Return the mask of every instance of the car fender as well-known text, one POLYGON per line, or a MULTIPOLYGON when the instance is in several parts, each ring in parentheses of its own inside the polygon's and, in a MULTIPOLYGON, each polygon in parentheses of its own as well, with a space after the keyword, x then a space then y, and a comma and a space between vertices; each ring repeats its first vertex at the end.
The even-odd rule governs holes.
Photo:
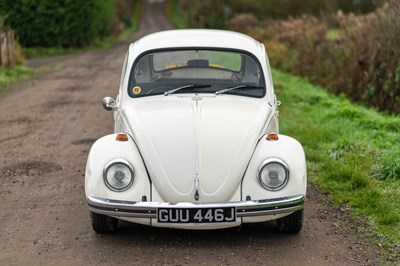
POLYGON ((111 134, 98 139, 91 147, 88 157, 85 174, 85 191, 86 197, 95 197, 109 199, 136 201, 151 200, 151 194, 150 189, 151 187, 150 181, 146 169, 139 151, 133 139, 128 135, 128 141, 120 141, 116 140, 117 134, 111 134), (112 191, 106 186, 103 175, 104 168, 108 163, 115 159, 123 159, 129 162, 134 169, 134 180, 131 186, 127 190, 120 192, 112 191))
POLYGON ((304 151, 300 143, 296 139, 280 134, 278 140, 266 140, 265 136, 260 140, 251 159, 246 172, 242 181, 242 200, 257 200, 282 197, 294 195, 306 194, 307 177, 306 168, 306 161, 304 151), (289 180, 285 187, 277 191, 270 191, 263 188, 259 180, 259 170, 264 161, 271 158, 275 158, 281 160, 286 163, 289 169, 289 180))

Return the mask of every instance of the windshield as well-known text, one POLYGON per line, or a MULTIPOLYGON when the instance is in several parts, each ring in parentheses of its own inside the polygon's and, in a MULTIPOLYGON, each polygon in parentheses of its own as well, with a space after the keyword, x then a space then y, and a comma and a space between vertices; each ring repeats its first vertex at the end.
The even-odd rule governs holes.
POLYGON ((214 93, 228 88, 239 87, 236 89, 226 90, 226 94, 230 94, 253 97, 263 97, 265 94, 265 84, 260 65, 256 59, 244 52, 225 50, 197 49, 188 49, 186 50, 167 50, 157 51, 145 54, 135 61, 130 73, 128 93, 132 97, 139 97, 164 94, 168 95, 172 93, 214 93))

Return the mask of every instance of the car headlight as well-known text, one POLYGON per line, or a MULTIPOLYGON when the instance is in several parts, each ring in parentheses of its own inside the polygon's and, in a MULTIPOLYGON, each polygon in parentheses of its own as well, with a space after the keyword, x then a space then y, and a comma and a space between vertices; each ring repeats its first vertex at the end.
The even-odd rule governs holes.
POLYGON ((129 162, 123 159, 116 159, 111 161, 105 166, 103 174, 104 181, 108 188, 114 191, 124 191, 128 189, 132 185, 134 178, 134 170, 132 166, 131 166, 129 162))
POLYGON ((289 177, 289 170, 286 164, 281 160, 276 158, 272 158, 264 161, 261 166, 259 170, 259 179, 260 183, 265 189, 273 191, 279 190, 283 188, 287 184, 289 177))

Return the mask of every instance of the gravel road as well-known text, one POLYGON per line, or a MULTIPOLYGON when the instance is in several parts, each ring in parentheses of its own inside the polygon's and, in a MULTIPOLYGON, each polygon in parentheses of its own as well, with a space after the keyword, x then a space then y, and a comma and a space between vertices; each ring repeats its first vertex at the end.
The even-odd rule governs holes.
MULTIPOLYGON (((313 186, 309 186, 305 214, 306 219, 303 231, 296 235, 276 234, 273 224, 258 224, 217 231, 192 231, 160 229, 126 223, 122 223, 119 231, 115 234, 99 235, 92 230, 84 194, 84 171, 87 155, 91 145, 96 139, 113 131, 112 113, 103 110, 101 101, 104 96, 116 96, 122 64, 129 42, 123 42, 109 49, 50 59, 39 59, 29 62, 35 65, 62 62, 63 67, 37 78, 16 84, 6 89, 0 96, 0 265, 163 265, 203 265, 363 265, 379 265, 376 258, 377 250, 364 239, 358 237, 348 229, 341 212, 331 207, 320 192, 313 186)), ((131 38, 130 42, 148 33, 172 27, 164 15, 164 3, 157 1, 151 1, 146 4, 138 32, 131 38)))

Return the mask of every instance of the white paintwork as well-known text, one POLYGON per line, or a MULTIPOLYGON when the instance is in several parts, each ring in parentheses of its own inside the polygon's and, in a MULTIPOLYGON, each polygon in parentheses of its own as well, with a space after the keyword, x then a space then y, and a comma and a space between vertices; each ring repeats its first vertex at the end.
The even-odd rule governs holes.
MULTIPOLYGON (((300 144, 290 137, 279 135, 279 141, 267 141, 264 136, 266 132, 278 132, 277 103, 273 88, 269 66, 263 45, 251 38, 242 34, 215 30, 176 30, 157 33, 146 36, 130 46, 123 68, 119 93, 116 100, 118 108, 114 111, 115 132, 125 132, 129 134, 129 141, 125 142, 115 141, 115 133, 99 139, 92 147, 87 162, 85 181, 85 195, 116 200, 141 201, 144 195, 149 201, 160 202, 195 202, 195 178, 199 178, 199 203, 244 201, 248 195, 252 200, 269 199, 301 194, 306 195, 306 172, 304 152, 300 144), (266 81, 267 93, 263 99, 228 95, 200 94, 176 94, 145 97, 132 99, 127 92, 129 73, 136 58, 146 51, 173 47, 209 47, 226 48, 249 51, 260 61, 266 81), (125 192, 115 192, 108 189, 103 180, 103 167, 114 158, 122 158, 129 161, 135 167, 135 179, 133 185, 125 192), (288 184, 281 190, 272 192, 264 189, 258 182, 258 169, 264 160, 269 158, 278 158, 286 162, 290 169, 290 178, 288 184)), ((162 226, 189 229, 215 229, 236 226, 243 222, 260 222, 279 218, 288 214, 279 214, 254 217, 238 218, 236 223, 223 224, 179 224, 171 225, 159 224, 149 218, 117 217, 128 221, 155 226, 162 226)))
POLYGON ((122 200, 141 201, 143 196, 150 198, 150 184, 148 176, 137 147, 131 138, 125 142, 116 141, 116 134, 111 134, 101 138, 94 143, 90 151, 86 165, 85 180, 85 194, 99 197, 112 199, 115 198, 122 200), (108 189, 103 180, 103 170, 105 165, 112 160, 118 158, 124 159, 132 163, 134 170, 134 180, 132 186, 127 190, 123 192, 115 192, 108 189))
POLYGON ((259 135, 271 110, 264 105, 257 99, 225 95, 218 96, 204 95, 200 101, 193 101, 191 97, 185 97, 177 95, 171 95, 137 99, 131 106, 124 107, 122 111, 134 131, 147 168, 156 188, 165 202, 194 201, 194 178, 198 174, 200 182, 200 198, 202 202, 221 202, 229 200, 238 186, 255 147, 259 135))

